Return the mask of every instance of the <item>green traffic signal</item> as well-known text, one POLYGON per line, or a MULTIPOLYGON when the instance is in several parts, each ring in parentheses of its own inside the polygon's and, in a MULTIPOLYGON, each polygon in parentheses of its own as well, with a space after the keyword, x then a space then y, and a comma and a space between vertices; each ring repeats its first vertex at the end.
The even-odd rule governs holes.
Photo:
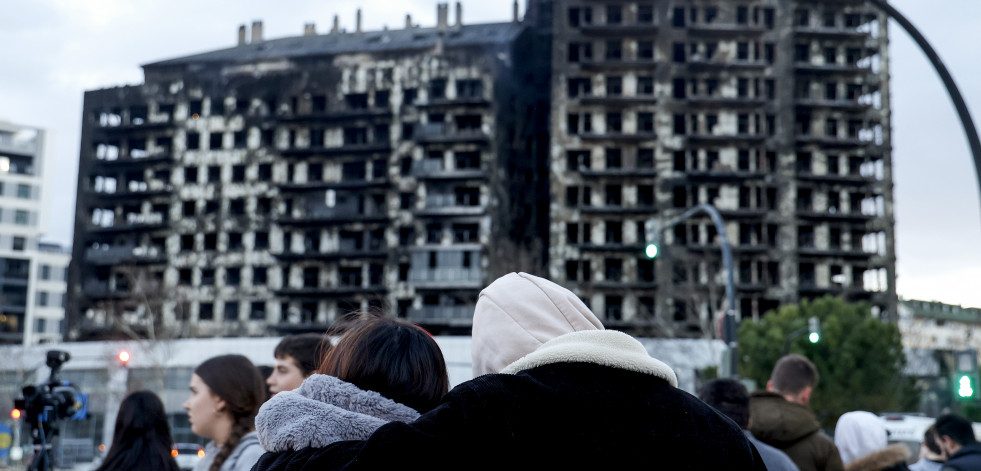
POLYGON ((819 342, 820 338, 820 334, 816 332, 811 332, 808 337, 808 339, 810 342, 815 344, 819 342))
POLYGON ((956 393, 957 397, 962 399, 973 398, 975 395, 976 386, 974 383, 974 378, 968 374, 962 374, 957 376, 956 393))
POLYGON ((657 256, 658 252, 658 247, 655 243, 650 243, 646 246, 645 250, 645 254, 649 259, 653 259, 657 256))

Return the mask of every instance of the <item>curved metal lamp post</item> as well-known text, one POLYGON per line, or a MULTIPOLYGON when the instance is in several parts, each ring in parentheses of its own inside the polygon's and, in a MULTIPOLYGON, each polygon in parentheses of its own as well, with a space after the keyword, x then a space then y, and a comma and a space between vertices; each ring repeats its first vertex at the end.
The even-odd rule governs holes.
POLYGON ((727 310, 723 321, 722 336, 730 351, 730 376, 737 377, 737 358, 738 346, 735 298, 734 293, 734 277, 732 253, 722 217, 716 208, 710 204, 700 204, 686 211, 666 224, 659 232, 664 231, 699 213, 706 213, 711 218, 719 237, 722 254, 723 267, 726 273, 725 290, 726 294, 727 310))
POLYGON ((954 105, 959 118, 964 129, 973 158, 980 192, 981 190, 981 140, 965 101, 951 75, 937 53, 922 34, 917 30, 913 24, 885 0, 868 0, 871 4, 880 9, 903 27, 925 54, 939 75, 954 105))

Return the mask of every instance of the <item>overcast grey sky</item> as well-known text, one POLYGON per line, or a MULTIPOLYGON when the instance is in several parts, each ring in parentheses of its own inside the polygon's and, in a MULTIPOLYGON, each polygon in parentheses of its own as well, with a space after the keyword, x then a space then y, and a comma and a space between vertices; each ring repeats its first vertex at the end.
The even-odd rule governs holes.
MULTIPOLYGON (((141 64, 234 45, 238 25, 263 19, 266 39, 302 34, 304 23, 315 22, 320 33, 328 29, 334 14, 340 15, 342 26, 353 30, 356 8, 363 8, 364 29, 401 28, 407 13, 422 26, 435 24, 435 0, 333 0, 329 1, 189 0, 5 0, 0 30, 0 119, 46 128, 50 133, 45 180, 47 238, 68 245, 71 238, 83 91, 142 82, 141 64)), ((897 25, 891 23, 891 64, 898 285, 900 296, 981 307, 981 212, 973 163, 959 122, 939 79, 915 45, 897 25)), ((917 26, 940 53, 956 80, 977 121, 981 122, 981 58, 977 49, 981 39, 981 0, 892 0, 892 4, 917 26)), ((511 14, 511 0, 478 1, 463 0, 464 22, 507 21, 511 14)))

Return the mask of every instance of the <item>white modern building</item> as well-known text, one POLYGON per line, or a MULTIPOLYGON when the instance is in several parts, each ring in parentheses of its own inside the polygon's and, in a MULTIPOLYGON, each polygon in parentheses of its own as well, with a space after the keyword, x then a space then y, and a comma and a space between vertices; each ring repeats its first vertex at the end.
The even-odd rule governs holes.
POLYGON ((34 344, 61 340, 66 288, 66 274, 70 256, 68 252, 57 245, 40 241, 45 224, 42 215, 42 173, 45 149, 45 132, 38 128, 0 121, 0 343, 34 344))

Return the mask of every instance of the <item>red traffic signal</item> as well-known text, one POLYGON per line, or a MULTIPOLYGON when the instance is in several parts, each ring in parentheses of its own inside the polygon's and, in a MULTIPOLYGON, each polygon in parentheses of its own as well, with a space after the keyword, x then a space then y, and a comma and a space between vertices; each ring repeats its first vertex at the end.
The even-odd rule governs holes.
POLYGON ((131 358, 131 356, 129 352, 125 350, 122 350, 118 353, 117 358, 122 366, 127 366, 131 358))
POLYGON ((14 409, 13 408, 10 415, 13 420, 18 420, 22 417, 22 412, 18 409, 14 409))

